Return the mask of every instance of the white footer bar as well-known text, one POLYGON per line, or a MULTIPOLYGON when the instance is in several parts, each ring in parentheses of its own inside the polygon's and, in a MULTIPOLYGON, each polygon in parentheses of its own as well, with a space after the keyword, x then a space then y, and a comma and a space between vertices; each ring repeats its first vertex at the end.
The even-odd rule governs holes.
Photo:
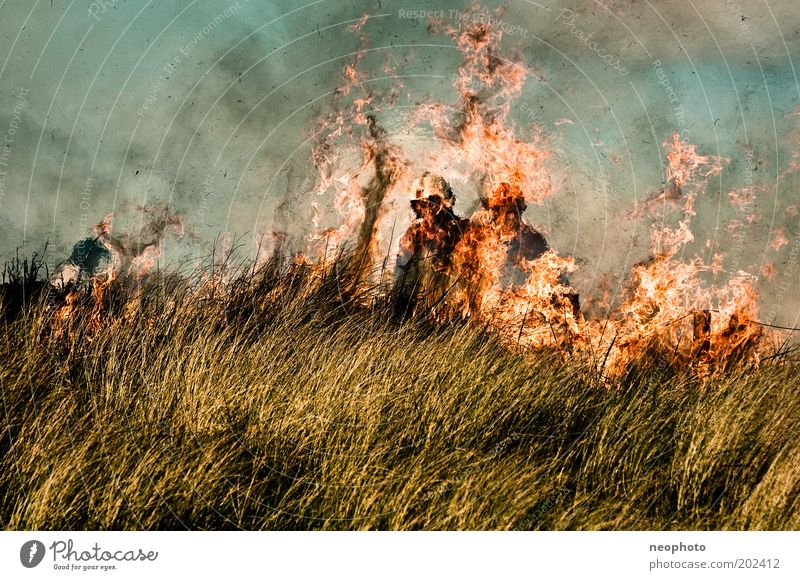
POLYGON ((284 578, 378 578, 383 579, 438 578, 549 578, 594 577, 633 578, 800 578, 800 532, 334 532, 4 532, 0 534, 0 578, 192 578, 231 578, 247 577, 284 578))

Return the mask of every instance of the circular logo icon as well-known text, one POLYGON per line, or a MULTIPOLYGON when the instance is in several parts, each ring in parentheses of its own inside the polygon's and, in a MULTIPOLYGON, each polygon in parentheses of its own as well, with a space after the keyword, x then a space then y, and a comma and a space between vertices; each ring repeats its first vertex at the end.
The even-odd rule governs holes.
POLYGON ((20 560, 23 566, 27 568, 33 568, 39 565, 45 556, 45 547, 43 543, 37 540, 30 540, 23 544, 20 550, 20 560))

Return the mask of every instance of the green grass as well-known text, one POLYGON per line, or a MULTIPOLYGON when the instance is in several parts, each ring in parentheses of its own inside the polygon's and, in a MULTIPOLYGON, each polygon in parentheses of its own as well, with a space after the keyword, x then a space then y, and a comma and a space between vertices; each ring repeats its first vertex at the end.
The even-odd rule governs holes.
POLYGON ((106 295, 106 309, 117 317, 89 338, 85 311, 68 322, 70 338, 54 339, 52 308, 43 299, 4 326, 0 347, 0 523, 5 529, 674 529, 796 529, 800 523, 800 464, 798 364, 789 358, 700 380, 693 371, 644 361, 610 384, 601 382, 591 368, 553 353, 528 354, 507 350, 473 324, 432 325, 422 320, 398 320, 390 304, 344 293, 346 273, 311 286, 307 274, 268 274, 232 287, 229 292, 197 295, 161 280, 148 290, 137 315, 124 318, 119 290, 106 295))

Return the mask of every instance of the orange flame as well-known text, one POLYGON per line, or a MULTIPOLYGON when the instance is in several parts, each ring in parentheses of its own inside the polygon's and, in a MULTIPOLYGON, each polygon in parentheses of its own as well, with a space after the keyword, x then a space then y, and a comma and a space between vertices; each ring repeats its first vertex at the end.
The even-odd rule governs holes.
MULTIPOLYGON (((313 237, 337 248, 355 237, 359 249, 379 238, 377 223, 391 215, 391 208, 381 206, 389 189, 405 188, 411 197, 412 222, 400 240, 396 287, 412 311, 426 313, 439 321, 454 317, 478 319, 506 342, 523 348, 564 347, 570 353, 601 353, 605 372, 622 372, 638 355, 655 350, 675 361, 695 360, 705 364, 745 354, 752 359, 764 330, 755 323, 758 298, 754 288, 755 276, 742 272, 731 273, 727 283, 718 287, 707 284, 705 273, 717 277, 724 273, 724 255, 716 252, 710 265, 697 257, 686 261, 678 256, 694 239, 690 226, 695 200, 709 178, 720 174, 728 159, 698 153, 696 146, 673 134, 668 142, 666 178, 669 185, 645 203, 669 202, 684 214, 677 227, 652 228, 651 259, 633 267, 625 301, 612 311, 609 294, 595 301, 608 307, 605 319, 587 319, 579 306, 578 294, 567 278, 578 267, 574 259, 559 255, 523 216, 528 204, 539 204, 553 194, 553 186, 544 164, 549 154, 535 130, 531 141, 522 140, 509 120, 510 96, 518 95, 531 72, 518 62, 499 56, 500 32, 476 20, 457 30, 443 21, 433 21, 430 28, 450 34, 465 57, 453 85, 460 98, 459 115, 448 114, 448 108, 439 103, 422 103, 408 120, 414 126, 429 126, 436 142, 423 167, 410 167, 404 149, 389 143, 390 136, 369 137, 376 124, 366 109, 377 101, 375 93, 355 99, 350 116, 340 113, 323 124, 332 136, 345 136, 354 125, 344 126, 345 117, 368 128, 367 137, 361 139, 362 164, 354 171, 343 164, 329 141, 315 152, 321 191, 334 190, 334 206, 343 220, 337 228, 317 229, 313 237), (482 191, 479 208, 468 218, 459 218, 454 209, 456 199, 450 184, 463 183, 477 175, 482 191), (380 173, 377 159, 391 160, 380 195, 368 199, 366 185, 380 173), (413 185, 407 177, 414 170, 423 176, 413 185)), ((752 188, 729 194, 732 202, 744 206, 754 195, 752 188)), ((358 59, 343 72, 347 88, 364 78, 354 69, 358 59)), ((317 205, 313 222, 318 227, 323 217, 317 205)))
MULTIPOLYGON (((728 273, 728 282, 717 287, 707 281, 725 274, 724 255, 716 253, 710 264, 698 257, 685 260, 681 256, 694 240, 690 225, 696 200, 708 178, 718 175, 728 160, 698 153, 696 145, 681 140, 677 132, 667 142, 666 187, 645 203, 668 202, 683 213, 676 227, 651 227, 650 259, 633 266, 625 291, 616 308, 608 291, 594 302, 607 310, 602 318, 590 318, 581 308, 578 291, 569 283, 578 261, 555 251, 525 214, 529 206, 543 203, 555 190, 545 164, 549 154, 536 126, 527 141, 509 120, 510 98, 518 95, 532 71, 500 53, 501 32, 477 20, 466 19, 459 31, 443 22, 431 22, 432 29, 449 33, 465 57, 453 85, 459 96, 455 114, 441 103, 423 103, 407 119, 410 128, 430 128, 434 145, 421 162, 378 123, 378 103, 398 99, 397 87, 384 95, 366 90, 366 75, 358 69, 365 53, 361 51, 343 70, 343 85, 334 92, 334 111, 318 120, 311 157, 316 170, 307 253, 295 256, 292 269, 324 268, 347 243, 353 246, 359 273, 357 283, 374 289, 373 270, 381 264, 386 222, 409 224, 398 240, 388 239, 388 246, 398 255, 392 290, 407 312, 441 321, 470 318, 495 333, 506 346, 528 350, 545 348, 589 359, 606 374, 619 374, 644 355, 706 372, 742 360, 757 362, 765 332, 757 321, 756 276, 742 271, 728 273), (457 215, 455 189, 464 183, 476 186, 479 206, 467 218, 457 215)), ((159 219, 158 234, 132 254, 125 240, 111 235, 111 215, 96 227, 97 234, 115 258, 105 279, 94 281, 97 327, 103 322, 103 293, 116 278, 140 280, 160 255, 164 230, 180 225, 167 214, 159 219)), ((366 16, 351 28, 367 44, 366 16)), ((734 203, 745 203, 754 192, 744 190, 729 195, 734 203)), ((69 317, 76 300, 70 297, 58 317, 69 317)), ((281 248, 281 234, 267 235, 274 248, 281 248)), ((776 238, 776 251, 785 242, 776 238)))

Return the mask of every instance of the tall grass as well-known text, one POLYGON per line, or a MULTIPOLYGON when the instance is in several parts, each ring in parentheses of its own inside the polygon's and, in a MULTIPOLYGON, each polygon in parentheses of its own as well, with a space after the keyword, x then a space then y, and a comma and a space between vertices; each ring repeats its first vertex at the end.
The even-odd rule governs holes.
POLYGON ((91 307, 79 311, 58 334, 52 324, 53 305, 44 298, 5 324, 0 341, 0 526, 9 529, 796 529, 800 524, 800 465, 798 364, 786 358, 749 370, 737 370, 701 381, 693 371, 645 361, 611 384, 603 384, 587 365, 552 354, 531 355, 506 349, 472 323, 433 326, 420 319, 401 319, 390 302, 369 301, 351 291, 346 268, 332 269, 321 283, 301 267, 287 273, 268 268, 221 292, 190 293, 182 282, 163 278, 150 282, 136 316, 123 317, 124 292, 112 289, 105 297, 106 326, 91 335, 87 330, 91 307))

